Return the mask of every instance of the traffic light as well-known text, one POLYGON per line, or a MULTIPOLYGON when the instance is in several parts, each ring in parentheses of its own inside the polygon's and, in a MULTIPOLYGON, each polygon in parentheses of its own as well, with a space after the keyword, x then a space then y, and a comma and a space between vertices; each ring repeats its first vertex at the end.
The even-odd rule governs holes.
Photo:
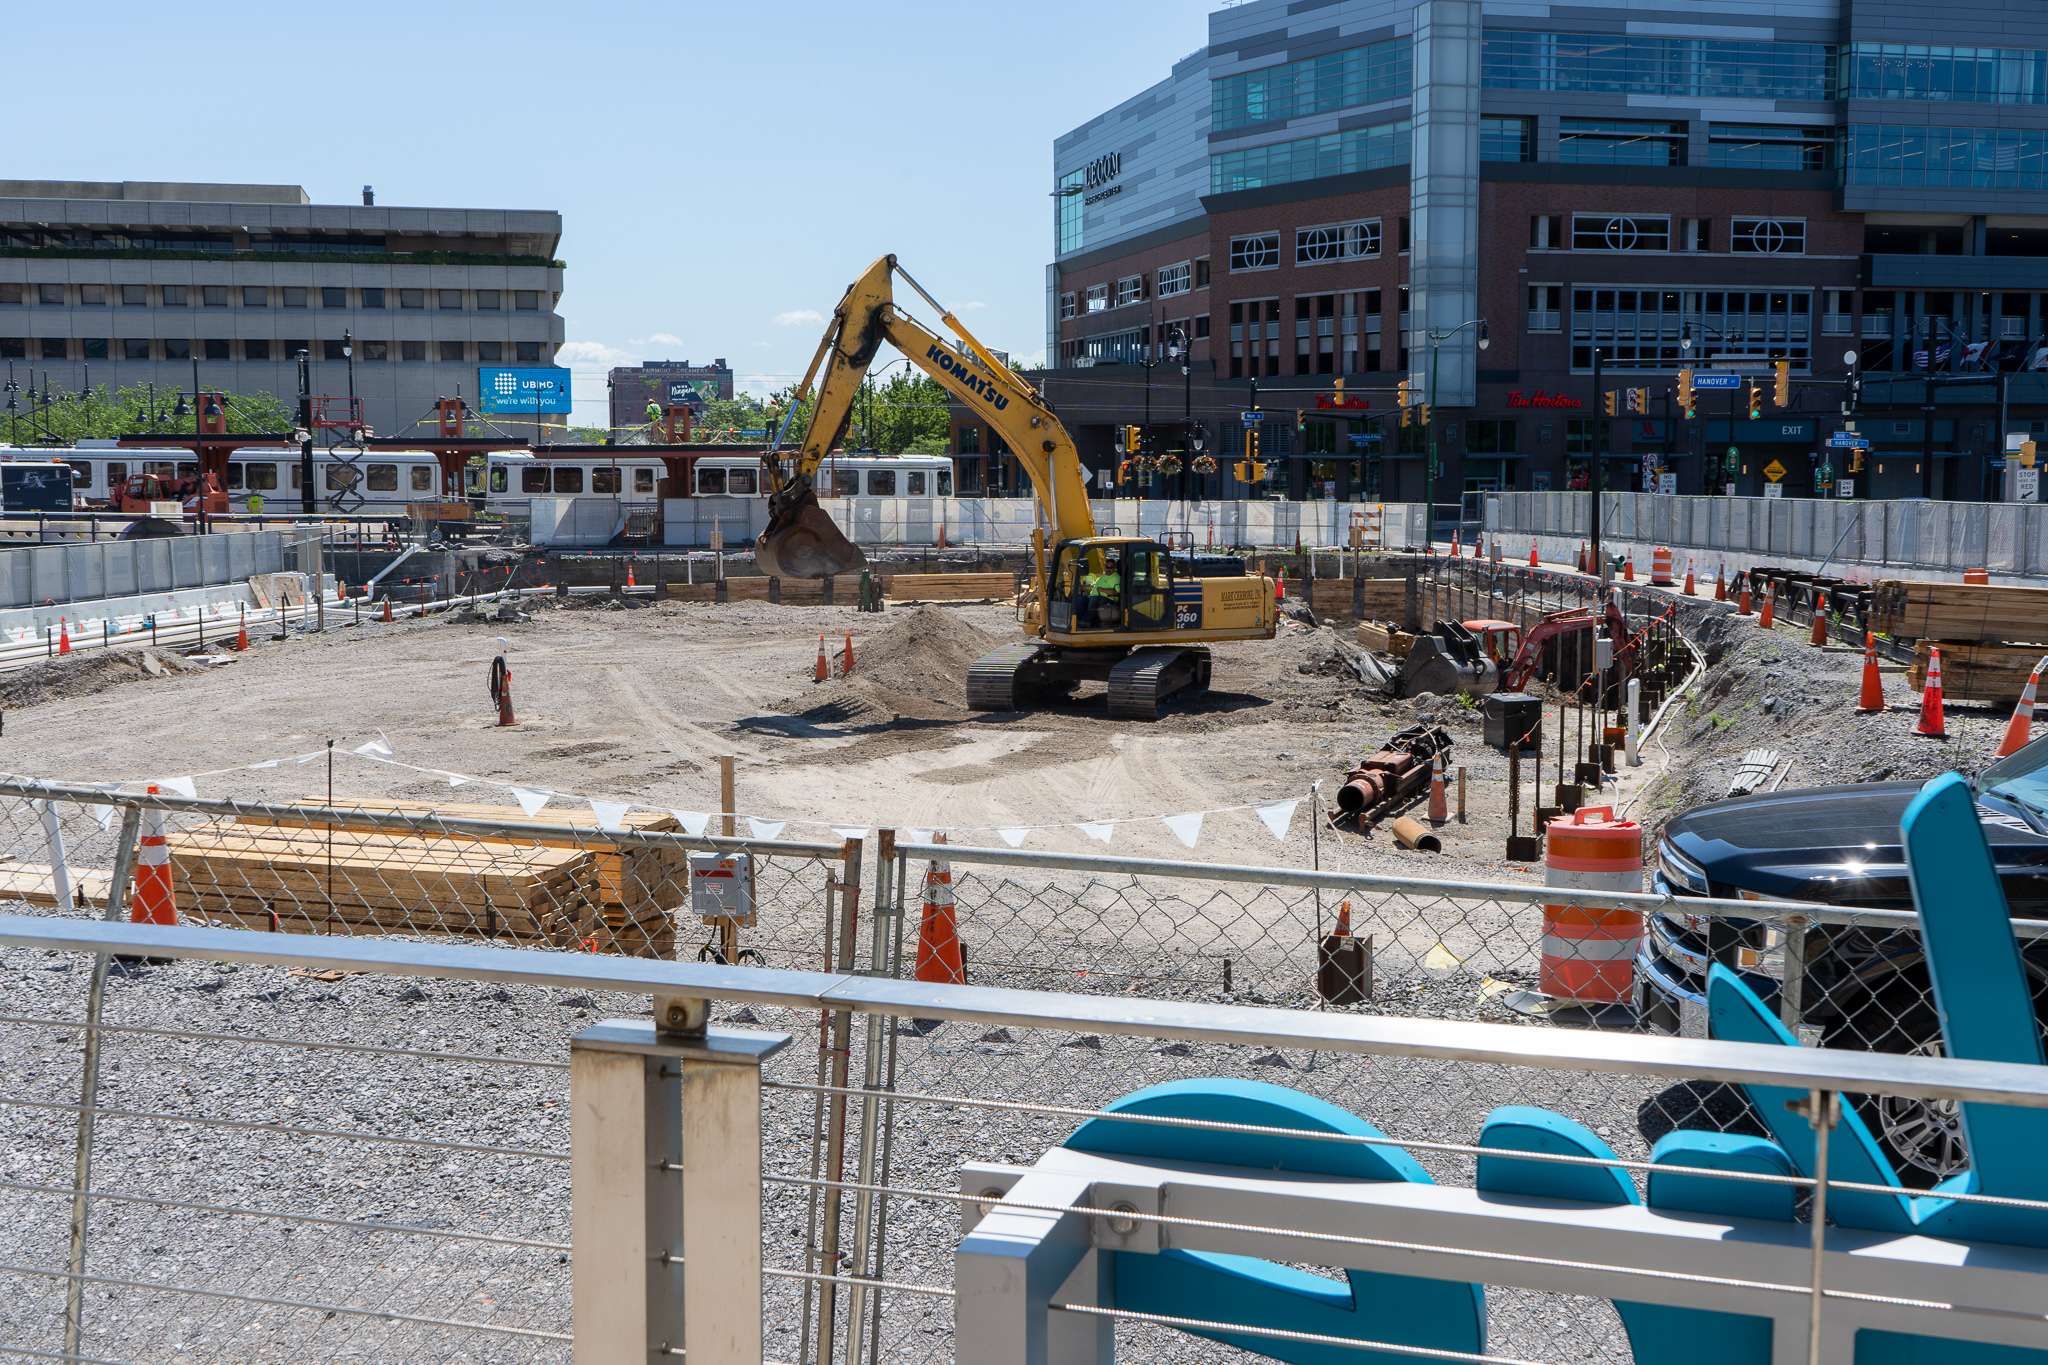
POLYGON ((1397 383, 1397 404, 1400 414, 1400 425, 1404 427, 1408 426, 1410 422, 1409 405, 1410 381, 1403 379, 1397 383))
POLYGON ((1135 425, 1128 425, 1121 428, 1122 442, 1123 451, 1128 454, 1137 454, 1140 449, 1140 439, 1141 429, 1135 425))
POLYGON ((1426 427, 1431 422, 1431 406, 1427 403, 1418 404, 1419 421, 1426 427))
POLYGON ((1603 393, 1602 398, 1604 414, 1610 417, 1617 415, 1617 391, 1610 390, 1603 393))
POLYGON ((1751 420, 1757 420, 1761 417, 1763 402, 1763 391, 1760 384, 1751 384, 1748 389, 1748 415, 1751 420))
POLYGON ((1234 476, 1241 482, 1250 482, 1249 462, 1242 460, 1234 462, 1232 469, 1234 476))
POLYGON ((1647 388, 1632 388, 1627 391, 1629 402, 1629 412, 1637 414, 1647 414, 1649 405, 1649 392, 1647 388))
POLYGON ((1775 405, 1781 409, 1790 406, 1790 360, 1779 360, 1775 363, 1776 375, 1774 397, 1775 405))
POLYGON ((1267 464, 1255 460, 1251 462, 1251 475, 1250 482, 1263 482, 1266 477, 1267 464))
POLYGON ((1687 418, 1693 417, 1694 401, 1693 375, 1691 368, 1681 368, 1678 373, 1677 382, 1677 403, 1687 418))
POLYGON ((2029 469, 2035 468, 2039 453, 2039 443, 2031 440, 2020 443, 2017 452, 2018 462, 2021 467, 2029 469))

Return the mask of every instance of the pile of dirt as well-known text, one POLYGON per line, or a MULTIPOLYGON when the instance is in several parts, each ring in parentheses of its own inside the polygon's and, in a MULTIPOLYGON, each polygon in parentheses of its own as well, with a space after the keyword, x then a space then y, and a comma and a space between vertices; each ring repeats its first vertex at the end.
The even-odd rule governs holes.
POLYGON ((206 665, 192 663, 178 655, 145 649, 83 652, 44 661, 0 676, 0 708, 17 709, 51 701, 92 695, 124 683, 200 670, 206 665))
MULTIPOLYGON (((1005 643, 974 625, 957 612, 925 604, 891 621, 886 627, 856 642, 854 674, 812 683, 780 705, 782 712, 825 723, 886 723, 895 719, 954 719, 966 716, 965 695, 968 670, 974 661, 1005 643)), ((826 642, 835 674, 841 663, 843 642, 826 642)))

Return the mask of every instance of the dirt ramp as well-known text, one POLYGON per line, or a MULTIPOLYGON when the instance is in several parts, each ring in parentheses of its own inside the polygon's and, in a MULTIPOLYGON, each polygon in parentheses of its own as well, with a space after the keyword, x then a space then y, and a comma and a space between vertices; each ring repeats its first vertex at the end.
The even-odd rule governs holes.
MULTIPOLYGON (((952 719, 966 716, 965 690, 968 671, 973 661, 1008 641, 985 632, 952 610, 926 605, 890 621, 881 629, 854 641, 856 668, 850 676, 840 677, 845 640, 827 637, 826 644, 834 678, 823 683, 805 681, 804 689, 782 704, 781 711, 828 723, 875 723, 906 716, 921 719, 952 719)), ((807 661, 798 675, 808 680, 813 666, 807 661)))
POLYGON ((15 709, 51 701, 91 695, 125 683, 204 669, 204 665, 191 663, 175 654, 138 650, 96 650, 57 657, 0 676, 0 707, 15 709))

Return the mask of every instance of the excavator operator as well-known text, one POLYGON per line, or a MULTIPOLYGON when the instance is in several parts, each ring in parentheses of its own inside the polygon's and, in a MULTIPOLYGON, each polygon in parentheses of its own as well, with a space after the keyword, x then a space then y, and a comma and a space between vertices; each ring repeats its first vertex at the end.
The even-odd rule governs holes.
POLYGON ((1076 625, 1084 628, 1114 628, 1120 624, 1121 564, 1119 554, 1114 550, 1093 549, 1089 551, 1081 580, 1082 597, 1076 615, 1076 625))

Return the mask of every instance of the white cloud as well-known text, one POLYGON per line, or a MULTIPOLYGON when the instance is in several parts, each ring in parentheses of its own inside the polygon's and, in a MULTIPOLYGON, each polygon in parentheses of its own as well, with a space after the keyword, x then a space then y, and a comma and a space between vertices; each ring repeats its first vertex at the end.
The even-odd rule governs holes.
POLYGON ((600 342, 578 341, 562 343, 557 352, 558 363, 571 367, 608 367, 632 363, 637 359, 636 353, 612 347, 600 342))
POLYGON ((825 321, 824 315, 813 308, 779 313, 771 320, 777 325, 787 326, 808 324, 815 326, 822 325, 825 321))
POLYGON ((970 301, 949 306, 949 311, 956 314, 962 312, 986 308, 986 303, 979 301, 970 301))
POLYGON ((646 344, 657 343, 669 346, 680 346, 684 344, 680 338, 668 333, 657 332, 642 340, 633 344, 646 344))

